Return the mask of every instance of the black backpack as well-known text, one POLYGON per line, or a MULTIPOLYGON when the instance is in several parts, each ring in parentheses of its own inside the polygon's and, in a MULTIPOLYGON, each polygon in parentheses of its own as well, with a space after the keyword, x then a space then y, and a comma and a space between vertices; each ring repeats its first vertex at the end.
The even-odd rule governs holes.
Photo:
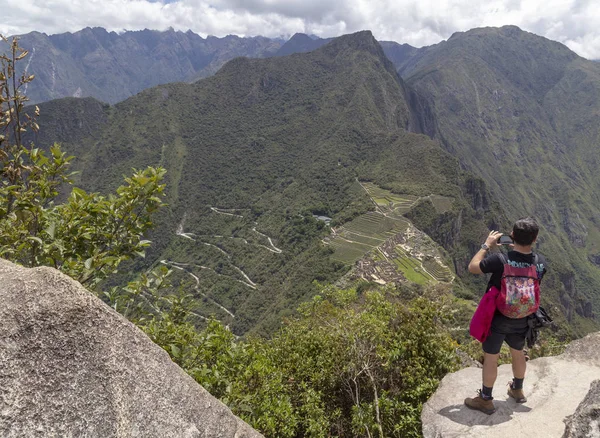
POLYGON ((540 306, 537 311, 529 316, 527 321, 529 329, 526 336, 528 348, 532 348, 536 344, 539 336, 539 329, 543 328, 547 328, 553 326, 554 324, 553 320, 542 306, 540 306))

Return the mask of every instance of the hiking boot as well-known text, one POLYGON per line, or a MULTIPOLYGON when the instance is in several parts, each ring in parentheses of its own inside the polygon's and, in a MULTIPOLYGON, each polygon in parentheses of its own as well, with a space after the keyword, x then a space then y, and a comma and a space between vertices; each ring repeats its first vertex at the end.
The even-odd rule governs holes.
POLYGON ((481 390, 478 390, 478 396, 474 398, 466 398, 463 403, 469 408, 474 410, 478 410, 488 415, 493 414, 496 410, 492 401, 494 399, 484 399, 481 394, 481 390))
POLYGON ((522 389, 513 389, 513 382, 509 382, 509 386, 507 394, 514 399, 515 399, 516 403, 523 403, 527 402, 527 398, 526 398, 522 389))

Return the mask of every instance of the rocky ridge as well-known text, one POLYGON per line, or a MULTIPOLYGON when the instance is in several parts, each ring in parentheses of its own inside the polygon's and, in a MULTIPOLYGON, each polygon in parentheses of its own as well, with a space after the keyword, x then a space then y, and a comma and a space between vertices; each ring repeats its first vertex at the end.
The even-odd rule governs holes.
POLYGON ((600 379, 593 382, 590 390, 573 415, 566 419, 567 426, 563 438, 577 438, 600 437, 600 379))
POLYGON ((481 368, 470 367, 448 375, 443 379, 437 391, 424 406, 422 411, 423 433, 425 438, 474 437, 540 436, 540 430, 547 437, 584 437, 589 438, 600 437, 598 422, 599 405, 597 381, 590 387, 593 382, 600 377, 600 332, 589 335, 570 344, 562 355, 536 359, 529 362, 524 387, 529 402, 519 405, 507 396, 504 384, 512 379, 511 365, 500 365, 494 392, 496 413, 489 415, 470 410, 463 404, 464 398, 471 396, 481 383, 481 368), (569 425, 565 431, 565 421, 569 425))
POLYGON ((47 267, 27 269, 0 259, 0 410, 0 437, 49 436, 74 437, 94 436, 111 437, 221 437, 249 438, 262 436, 241 420, 172 362, 166 352, 152 342, 145 334, 90 293, 78 283, 55 270, 47 267))

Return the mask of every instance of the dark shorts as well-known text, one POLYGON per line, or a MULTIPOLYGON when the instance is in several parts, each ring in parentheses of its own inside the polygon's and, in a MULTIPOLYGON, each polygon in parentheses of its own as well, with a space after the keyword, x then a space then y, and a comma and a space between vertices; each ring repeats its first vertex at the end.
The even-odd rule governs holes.
POLYGON ((484 352, 490 354, 498 354, 504 341, 513 349, 522 351, 525 345, 526 336, 528 331, 527 318, 517 319, 508 318, 501 314, 497 313, 492 320, 491 332, 482 345, 484 352))

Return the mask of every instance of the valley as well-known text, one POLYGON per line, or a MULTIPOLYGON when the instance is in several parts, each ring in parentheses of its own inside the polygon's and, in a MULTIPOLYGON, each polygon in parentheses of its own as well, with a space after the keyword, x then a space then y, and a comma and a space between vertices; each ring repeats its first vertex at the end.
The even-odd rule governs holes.
MULTIPOLYGON (((332 260, 343 263, 351 270, 337 283, 349 286, 362 280, 380 284, 413 282, 419 284, 434 284, 440 282, 452 282, 455 276, 444 261, 444 250, 402 215, 422 199, 418 197, 407 195, 397 195, 372 183, 355 181, 368 195, 376 208, 338 227, 331 227, 329 234, 322 238, 322 244, 333 249, 332 260)), ((202 321, 212 317, 230 325, 235 318, 235 313, 221 303, 225 303, 233 309, 237 308, 253 293, 262 294, 261 287, 244 271, 238 255, 242 245, 252 258, 248 263, 252 265, 259 264, 268 253, 279 255, 284 253, 267 234, 257 230, 258 223, 246 220, 249 210, 232 208, 225 209, 209 206, 209 215, 220 215, 227 225, 219 229, 219 234, 200 234, 184 231, 186 214, 174 233, 182 239, 175 241, 171 258, 159 262, 175 270, 176 283, 186 285, 186 276, 193 279, 192 288, 199 301, 195 313, 202 321), (175 254, 201 254, 202 264, 186 256, 180 258, 175 254)), ((423 199, 438 199, 438 204, 447 208, 451 203, 451 199, 444 197, 427 196, 423 199)))
POLYGON ((466 265, 490 228, 507 230, 515 217, 534 213, 544 227, 538 246, 552 266, 545 284, 547 305, 565 321, 562 325, 569 334, 583 334, 595 328, 600 272, 594 264, 599 247, 594 205, 596 181, 590 173, 595 133, 591 119, 585 119, 590 135, 573 144, 587 163, 569 158, 555 163, 555 151, 566 151, 570 142, 557 128, 569 131, 555 103, 564 97, 575 112, 578 104, 565 94, 570 86, 576 94, 575 71, 586 72, 584 84, 595 90, 597 68, 555 44, 512 27, 473 30, 457 34, 446 42, 420 49, 387 43, 380 45, 369 32, 361 32, 324 42, 295 37, 293 55, 260 59, 238 58, 228 62, 213 76, 191 84, 175 83, 147 89, 111 107, 91 99, 64 99, 41 103, 39 145, 62 140, 64 148, 78 157, 76 182, 88 190, 109 191, 130 168, 156 164, 167 168, 167 210, 158 217, 147 259, 136 263, 135 271, 152 269, 163 261, 176 271, 177 281, 198 295, 198 313, 228 322, 238 336, 250 331, 267 334, 278 327, 282 317, 319 291, 317 284, 360 280, 383 284, 409 281, 424 285, 450 282, 464 297, 478 298, 486 281, 467 275, 466 265), (487 46, 509 57, 520 50, 532 50, 532 57, 539 42, 549 54, 540 65, 509 70, 502 60, 488 54, 487 46), (458 69, 456 58, 467 61, 458 69))
MULTIPOLYGON (((449 33, 453 22, 442 11, 427 24, 419 23, 414 10, 405 15, 424 31, 447 32, 443 41, 421 47, 380 40, 383 18, 372 21, 375 29, 324 39, 336 28, 286 27, 306 31, 289 37, 205 36, 175 26, 164 31, 91 28, 53 35, 33 31, 12 42, 0 37, 0 54, 10 46, 10 56, 0 56, 0 247, 3 344, 17 346, 7 365, 29 371, 25 382, 3 376, 8 396, 0 399, 6 433, 34 423, 39 433, 80 436, 115 426, 124 435, 153 429, 158 412, 135 410, 151 385, 163 406, 180 406, 168 416, 174 427, 191 424, 179 414, 201 411, 197 427, 170 434, 177 437, 207 426, 215 437, 242 433, 206 413, 222 403, 260 434, 270 438, 380 437, 417 438, 431 435, 431 425, 441 421, 440 434, 453 422, 467 436, 520 427, 518 415, 540 421, 549 412, 517 412, 510 397, 522 398, 513 385, 506 396, 496 378, 495 401, 463 398, 479 385, 483 360, 485 383, 497 367, 468 329, 478 302, 488 288, 488 275, 473 275, 472 257, 510 251, 509 245, 481 247, 492 229, 508 234, 517 218, 532 215, 541 227, 532 247, 545 271, 538 298, 535 280, 515 281, 510 291, 535 296, 553 321, 538 333, 530 329, 523 357, 502 344, 498 356, 500 365, 512 361, 514 377, 528 360, 524 391, 533 403, 540 395, 539 364, 575 359, 585 368, 595 355, 590 340, 600 328, 600 180, 597 175, 600 135, 600 64, 584 59, 565 45, 509 25, 449 33), (449 374, 466 366, 469 378, 448 386, 449 374), (171 383, 186 378, 184 400, 171 383), (436 394, 451 394, 434 410, 436 394), (193 402, 194 392, 217 400, 193 402)), ((555 420, 557 437, 597 371, 592 369, 565 385, 570 404, 555 420)), ((268 20, 327 5, 272 3, 251 6, 276 11, 268 20)), ((217 31, 223 30, 209 10, 228 7, 228 17, 252 16, 249 5, 211 4, 205 12, 217 31)), ((150 1, 155 13, 199 7, 179 0, 150 1)), ((13 2, 8 11, 9 29, 23 29, 10 14, 20 6, 13 2)), ((357 20, 371 5, 365 3, 351 12, 357 20)), ((537 230, 536 224, 525 220, 522 232, 537 230)), ((359 29, 352 23, 339 21, 340 29, 359 29)), ((314 15, 337 21, 338 12, 314 15)), ((522 340, 522 330, 514 328, 513 340, 522 340)), ((57 27, 65 10, 51 19, 57 27)), ((17 20, 35 18, 29 10, 17 20)), ((170 435, 156 429, 147 436, 170 435)))

